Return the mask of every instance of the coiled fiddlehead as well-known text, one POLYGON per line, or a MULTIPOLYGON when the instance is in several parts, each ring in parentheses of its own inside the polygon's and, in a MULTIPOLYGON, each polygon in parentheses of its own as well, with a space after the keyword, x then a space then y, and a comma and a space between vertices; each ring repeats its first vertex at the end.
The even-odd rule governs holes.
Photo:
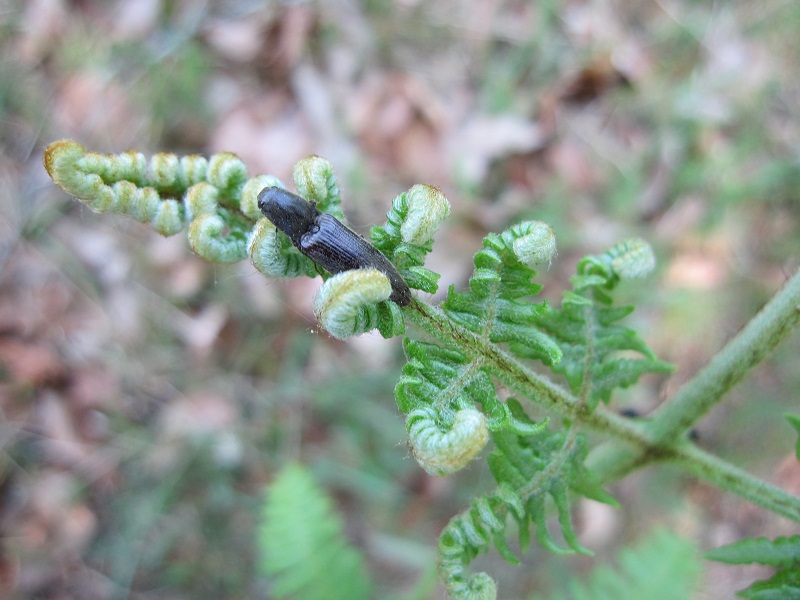
POLYGON ((293 172, 293 179, 299 195, 308 200, 316 203, 319 210, 335 217, 341 221, 345 220, 341 205, 341 197, 336 178, 333 172, 333 168, 330 162, 318 156, 313 155, 300 160, 295 166, 293 172))
POLYGON ((377 328, 387 337, 402 334, 404 330, 404 323, 399 307, 395 304, 387 301, 392 291, 389 279, 383 272, 373 269, 358 269, 340 273, 331 277, 325 281, 315 297, 314 304, 314 311, 320 324, 333 336, 342 339, 377 328))
POLYGON ((508 430, 523 434, 531 434, 546 427, 547 421, 534 423, 528 419, 520 420, 513 415, 508 404, 500 401, 489 374, 480 361, 470 361, 462 352, 433 344, 405 339, 404 346, 408 361, 403 368, 403 373, 395 388, 395 396, 400 410, 408 415, 406 423, 413 454, 427 472, 437 475, 445 475, 462 468, 480 452, 487 442, 486 431, 508 430), (479 403, 485 416, 478 417, 472 412, 479 403))
POLYGON ((215 154, 210 160, 194 155, 180 158, 173 154, 157 153, 148 162, 142 153, 128 152, 116 155, 89 152, 78 142, 63 140, 49 145, 44 154, 44 164, 51 178, 66 191, 80 199, 95 212, 110 212, 129 215, 141 222, 149 223, 162 235, 171 236, 188 227, 191 248, 200 256, 214 262, 234 262, 245 258, 247 236, 254 222, 239 210, 239 200, 247 179, 246 167, 235 155, 228 153, 215 154))
MULTIPOLYGON (((373 228, 371 234, 375 247, 394 263, 409 287, 432 293, 436 291, 438 275, 422 267, 426 255, 431 249, 432 239, 439 226, 449 213, 449 203, 440 190, 431 186, 417 185, 394 200, 385 226, 373 228)), ((395 303, 368 299, 379 297, 371 283, 374 279, 358 274, 359 270, 343 273, 348 285, 336 284, 328 291, 321 289, 319 297, 324 299, 326 318, 319 318, 321 324, 334 336, 342 339, 377 328, 384 338, 401 334, 406 330, 401 310, 395 303), (346 296, 339 292, 345 289, 352 290, 346 296), (361 281, 364 285, 363 290, 357 289, 361 281)), ((330 195, 318 204, 318 208, 327 207, 335 217, 338 206, 338 190, 331 172, 320 168, 320 157, 311 157, 300 162, 295 170, 295 178, 299 189, 306 189, 309 197, 319 198, 326 193, 330 195), (310 176, 313 167, 322 174, 310 176)), ((293 251, 284 244, 280 252, 288 254, 293 251)), ((263 247, 264 242, 253 244, 254 248, 263 247)), ((266 228, 262 235, 273 235, 266 228)))
POLYGON ((423 267, 425 257, 432 249, 433 236, 450 212, 450 205, 443 193, 437 187, 425 185, 416 185, 393 199, 391 210, 387 213, 387 225, 372 228, 371 238, 375 247, 379 250, 396 265, 410 287, 434 294, 438 288, 438 274, 423 267))
POLYGON ((453 415, 450 423, 440 423, 440 414, 429 406, 411 411, 407 417, 407 426, 411 448, 414 457, 423 469, 431 475, 443 476, 458 471, 472 461, 485 446, 489 438, 489 432, 485 415, 472 407, 458 411, 453 415))
MULTIPOLYGON (((244 163, 233 154, 224 152, 207 159, 196 155, 181 157, 166 153, 155 154, 149 161, 140 153, 104 154, 89 152, 79 143, 69 140, 52 143, 45 151, 44 164, 52 179, 67 192, 76 196, 94 211, 125 214, 150 225, 162 235, 173 235, 186 229, 191 250, 208 261, 231 264, 249 257, 257 270, 270 277, 317 276, 319 268, 291 244, 290 240, 262 215, 258 205, 258 195, 266 187, 284 187, 273 175, 258 175, 249 179, 244 163)), ((323 326, 330 323, 334 336, 344 338, 377 328, 384 337, 399 336, 405 329, 401 311, 391 303, 365 300, 374 296, 373 278, 357 275, 349 281, 366 285, 361 292, 342 294, 341 282, 321 291, 323 326), (336 307, 339 298, 343 301, 341 307, 336 307)), ((416 186, 406 194, 412 199, 404 204, 402 217, 391 211, 390 216, 408 236, 428 243, 439 224, 450 210, 446 200, 435 188, 416 186)), ((298 162, 293 173, 295 184, 301 194, 316 204, 318 210, 343 219, 340 194, 331 163, 317 156, 310 156, 298 162)), ((435 290, 435 286, 426 285, 424 289, 435 290)))

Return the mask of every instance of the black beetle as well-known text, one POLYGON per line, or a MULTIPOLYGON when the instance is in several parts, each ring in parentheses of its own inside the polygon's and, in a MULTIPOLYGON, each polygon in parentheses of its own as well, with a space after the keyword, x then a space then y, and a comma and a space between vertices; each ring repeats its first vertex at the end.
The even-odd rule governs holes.
POLYGON ((278 229, 289 237, 293 245, 303 254, 332 274, 355 269, 374 268, 384 273, 390 280, 392 293, 389 299, 401 306, 407 306, 412 300, 410 289, 393 264, 378 250, 362 237, 350 229, 333 216, 319 211, 314 203, 279 187, 266 187, 258 194, 258 208, 278 229))

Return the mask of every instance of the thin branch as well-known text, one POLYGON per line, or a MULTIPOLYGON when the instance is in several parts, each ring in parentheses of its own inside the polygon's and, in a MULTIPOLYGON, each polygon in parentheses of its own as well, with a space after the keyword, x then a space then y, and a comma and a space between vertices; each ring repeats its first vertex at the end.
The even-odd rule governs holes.
MULTIPOLYGON (((647 420, 647 436, 656 445, 683 438, 696 422, 723 398, 727 392, 779 345, 800 321, 800 269, 761 310, 697 375, 687 382, 647 420)), ((616 480, 643 465, 641 451, 621 446, 613 442, 595 450, 590 457, 590 467, 605 481, 616 480)))
POLYGON ((791 494, 744 471, 717 457, 707 453, 693 445, 687 443, 676 452, 671 460, 672 463, 693 474, 700 479, 722 490, 733 493, 757 505, 796 522, 800 522, 800 497, 791 494))
POLYGON ((648 428, 651 435, 657 441, 673 439, 689 431, 693 425, 724 397, 749 371, 761 362, 777 347, 800 322, 800 269, 786 284, 759 312, 697 375, 687 382, 669 399, 665 402, 650 416, 648 428))
MULTIPOLYGON (((591 466, 604 482, 612 481, 635 469, 651 463, 669 461, 692 473, 699 478, 800 523, 800 498, 791 495, 685 442, 682 435, 657 441, 645 425, 599 408, 592 413, 573 395, 544 376, 534 372, 492 343, 453 322, 438 308, 414 301, 404 312, 412 321, 431 336, 447 346, 457 348, 474 359, 484 358, 492 375, 524 397, 579 424, 626 443, 624 448, 614 448, 598 465, 596 460, 591 466), (611 461, 612 456, 622 462, 611 461)), ((796 318, 783 321, 797 322, 796 318)), ((787 333, 782 331, 780 339, 787 333)))

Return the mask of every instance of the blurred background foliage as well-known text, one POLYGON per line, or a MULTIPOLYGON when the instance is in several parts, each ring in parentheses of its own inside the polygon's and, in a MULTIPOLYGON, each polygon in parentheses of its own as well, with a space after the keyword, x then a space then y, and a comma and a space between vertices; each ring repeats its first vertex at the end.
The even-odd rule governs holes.
MULTIPOLYGON (((560 256, 542 277, 545 299, 557 300, 578 258, 636 234, 652 242, 660 259, 659 273, 645 287, 626 286, 624 300, 641 306, 629 321, 678 373, 619 394, 613 406, 647 413, 710 357, 798 267, 800 199, 800 4, 786 0, 758 2, 460 1, 205 2, 200 0, 13 0, 0 4, 0 521, 0 590, 9 598, 270 598, 270 582, 259 573, 254 534, 265 484, 288 461, 302 461, 336 502, 351 540, 365 550, 380 597, 413 589, 418 580, 427 581, 427 598, 442 595, 429 575, 439 530, 492 480, 481 464, 446 479, 430 478, 410 459, 392 392, 403 359, 399 343, 370 335, 341 343, 317 331, 309 304, 319 281, 268 282, 248 264, 212 266, 191 255, 182 236, 166 239, 133 221, 93 214, 51 184, 41 165, 41 151, 53 139, 74 138, 91 150, 193 153, 235 152, 254 174, 268 172, 289 183, 292 164, 311 152, 328 158, 337 169, 349 219, 362 232, 381 222, 393 196, 417 182, 439 185, 454 206, 428 265, 442 274, 442 286, 464 286, 482 236, 526 217, 546 220, 558 233, 560 256)), ((749 535, 780 535, 794 530, 784 521, 660 468, 630 477, 612 488, 624 507, 616 513, 586 502, 579 509, 582 543, 596 551, 599 559, 550 557, 535 549, 515 568, 491 554, 476 565, 496 575, 502 599, 547 595, 662 523, 705 548, 749 535)), ((797 335, 699 425, 700 444, 796 493, 800 490, 791 432, 780 413, 798 408, 797 335)), ((699 598, 727 598, 759 575, 758 569, 707 565, 699 598)))

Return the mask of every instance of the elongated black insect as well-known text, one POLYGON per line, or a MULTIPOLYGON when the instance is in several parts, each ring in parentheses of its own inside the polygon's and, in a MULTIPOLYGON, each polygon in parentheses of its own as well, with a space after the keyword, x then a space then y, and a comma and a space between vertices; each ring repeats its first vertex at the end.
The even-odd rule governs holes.
POLYGON ((406 306, 412 301, 409 287, 392 263, 378 250, 362 237, 347 227, 333 216, 319 211, 314 203, 279 187, 266 187, 258 194, 258 205, 263 214, 281 231, 286 234, 299 251, 332 274, 355 269, 374 268, 384 273, 390 280, 392 291, 390 299, 399 305, 406 306))

